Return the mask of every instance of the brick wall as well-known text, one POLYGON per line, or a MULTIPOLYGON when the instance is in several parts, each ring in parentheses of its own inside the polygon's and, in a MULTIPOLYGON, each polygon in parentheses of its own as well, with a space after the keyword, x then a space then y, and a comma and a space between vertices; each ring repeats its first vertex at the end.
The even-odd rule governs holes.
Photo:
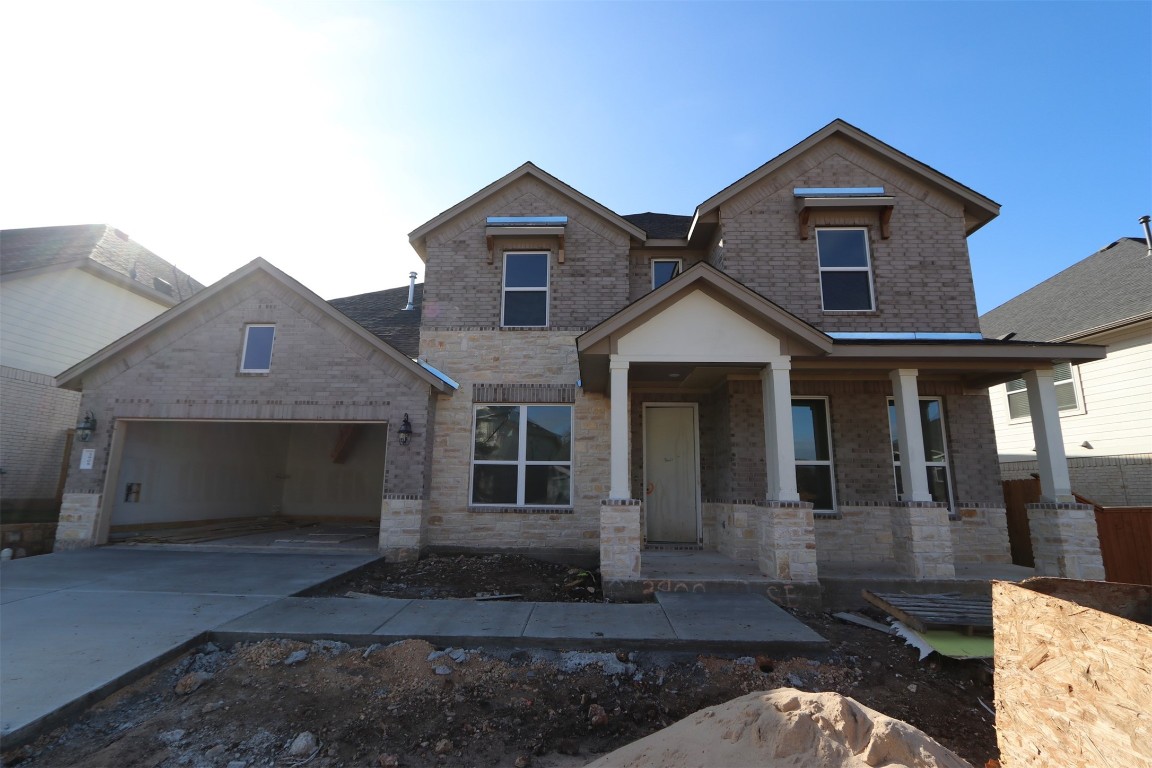
MULTIPOLYGON (((1086 457, 1071 457, 1067 460, 1072 490, 1084 497, 1102 506, 1152 506, 1152 454, 1129 454, 1114 456, 1086 457)), ((1004 462, 1000 468, 1004 480, 1027 479, 1039 471, 1037 461, 1004 462)))
POLYGON ((824 331, 904 331, 979 332, 962 205, 863 149, 839 138, 823 143, 725 203, 721 211, 722 254, 715 251, 709 260, 754 290, 824 331), (814 226, 862 226, 869 227, 876 305, 873 312, 823 313, 814 226), (876 211, 815 210, 810 220, 809 239, 799 239, 794 187, 857 187, 882 186, 895 200, 889 239, 881 239, 876 211))
POLYGON ((435 460, 426 512, 425 545, 433 547, 462 547, 589 552, 599 548, 601 501, 608 496, 609 470, 609 402, 606 396, 574 389, 573 481, 571 513, 499 511, 493 512, 469 507, 474 404, 473 385, 555 385, 571 388, 579 376, 573 332, 513 330, 444 331, 424 329, 421 341, 421 356, 459 381, 462 388, 451 397, 441 397, 437 405, 433 447, 435 460))
POLYGON ((55 508, 67 433, 78 422, 79 393, 56 388, 52 377, 4 366, 0 370, 0 469, 0 501, 4 511, 50 511, 55 508))
POLYGON ((555 329, 587 329, 627 305, 629 297, 629 235, 535 179, 526 176, 431 233, 427 238, 426 282, 423 303, 422 328, 426 330, 454 328, 495 328, 500 325, 504 250, 550 250, 550 328, 555 329), (485 237, 486 216, 562 216, 569 218, 565 233, 565 263, 558 263, 557 238, 498 237, 491 264, 485 237))

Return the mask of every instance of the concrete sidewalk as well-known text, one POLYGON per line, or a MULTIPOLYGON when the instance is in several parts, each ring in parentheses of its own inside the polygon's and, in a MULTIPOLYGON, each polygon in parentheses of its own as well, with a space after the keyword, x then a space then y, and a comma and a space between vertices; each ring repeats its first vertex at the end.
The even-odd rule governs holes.
POLYGON ((4 562, 0 569, 0 740, 6 746, 17 744, 77 714, 80 710, 208 638, 228 642, 275 637, 342 640, 356 644, 420 638, 439 645, 580 649, 649 649, 740 653, 812 650, 826 646, 825 640, 764 597, 751 594, 694 595, 658 592, 656 604, 595 604, 365 598, 301 598, 292 596, 375 560, 377 555, 191 552, 101 548, 4 562))

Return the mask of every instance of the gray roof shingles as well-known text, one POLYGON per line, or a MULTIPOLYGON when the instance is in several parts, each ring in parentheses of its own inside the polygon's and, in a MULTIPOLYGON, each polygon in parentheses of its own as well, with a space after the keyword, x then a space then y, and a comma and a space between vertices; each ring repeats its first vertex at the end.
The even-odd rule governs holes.
POLYGON ((1147 257, 1148 247, 1143 238, 1124 237, 980 317, 982 334, 992 339, 1012 332, 1018 340, 1048 341, 1073 337, 1089 330, 1115 324, 1152 311, 1152 261, 1147 257))
POLYGON ((154 279, 159 278, 173 286, 173 298, 183 300, 205 288, 201 283, 113 227, 101 224, 13 229, 0 231, 0 275, 89 259, 130 279, 149 289, 155 289, 154 279))
POLYGON ((349 318, 409 357, 415 358, 419 352, 421 310, 424 284, 416 284, 414 294, 414 310, 404 310, 409 295, 407 286, 329 300, 329 304, 349 318))
POLYGON ((650 239, 682 239, 686 238, 693 219, 691 216, 647 212, 636 214, 629 214, 621 217, 643 230, 650 239))

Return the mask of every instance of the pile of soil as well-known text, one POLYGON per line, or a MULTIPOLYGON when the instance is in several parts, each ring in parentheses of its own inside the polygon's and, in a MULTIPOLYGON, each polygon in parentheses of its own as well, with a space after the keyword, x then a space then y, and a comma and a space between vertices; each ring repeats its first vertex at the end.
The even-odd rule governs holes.
POLYGON ((514 554, 461 555, 431 556, 413 562, 386 562, 381 560, 352 572, 339 579, 303 593, 304 597, 343 596, 350 592, 405 599, 488 598, 535 602, 604 602, 598 570, 577 568, 514 554))
MULTIPOLYGON (((982 705, 994 701, 987 665, 932 657, 921 663, 917 652, 895 637, 821 614, 796 615, 830 641, 830 650, 808 656, 729 658, 637 652, 625 647, 608 654, 531 650, 438 649, 417 639, 359 649, 328 641, 268 640, 225 648, 208 644, 101 702, 75 721, 1 757, 5 766, 252 768, 267 766, 422 768, 433 766, 578 767, 701 710, 753 692, 785 688, 841 694, 919 729, 977 766, 997 756, 993 716, 982 705)), ((520 592, 532 579, 565 589, 569 568, 542 579, 533 563, 519 571, 500 555, 498 573, 480 573, 476 558, 441 558, 420 562, 442 571, 443 584, 469 590, 506 593, 515 578, 520 592)), ((418 563, 403 577, 404 590, 392 596, 414 597, 415 591, 442 588, 433 582, 417 583, 418 563)), ((330 587, 338 593, 371 590, 371 580, 330 587)))

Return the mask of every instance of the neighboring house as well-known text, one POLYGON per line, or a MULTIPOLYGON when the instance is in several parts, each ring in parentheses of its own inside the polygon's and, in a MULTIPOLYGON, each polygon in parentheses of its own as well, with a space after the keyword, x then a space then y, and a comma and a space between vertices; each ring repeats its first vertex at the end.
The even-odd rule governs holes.
POLYGON ((101 420, 90 471, 74 457, 64 499, 60 539, 70 547, 103 543, 111 526, 263 514, 341 514, 379 519, 381 553, 403 559, 428 548, 506 550, 598 556, 609 591, 634 592, 649 578, 652 549, 717 552, 795 590, 819 593, 821 576, 873 572, 920 580, 950 580, 971 566, 1010 561, 987 386, 1025 376, 1036 393, 1045 509, 1059 530, 1036 556, 1042 572, 1102 578, 1094 528, 1067 522, 1067 488, 1050 370, 1056 359, 1084 363, 1104 356, 1098 346, 989 340, 980 334, 966 238, 998 214, 998 204, 846 123, 837 120, 700 204, 692 215, 619 215, 528 162, 413 231, 409 240, 425 263, 417 363, 383 338, 410 351, 412 315, 400 307, 402 288, 325 303, 265 262, 255 262, 60 376, 101 420), (366 432, 361 475, 342 475, 329 467, 355 432, 366 432), (1065 557, 1070 547, 1082 545, 1096 560, 1065 557))
MULTIPOLYGON (((1105 359, 1077 364, 1062 359, 1053 368, 1061 428, 1072 488, 1077 493, 1101 505, 1152 506, 1152 261, 1147 240, 1126 236, 980 317, 985 336, 1032 340, 1100 344, 1108 350, 1105 359)), ((991 387, 990 394, 1003 479, 1024 479, 1037 471, 1029 404, 1022 379, 991 387)))
POLYGON ((8 230, 0 232, 0 468, 0 503, 7 518, 32 519, 58 510, 68 432, 77 425, 80 394, 56 388, 54 376, 201 289, 202 285, 120 231, 105 225, 80 225, 8 230))

